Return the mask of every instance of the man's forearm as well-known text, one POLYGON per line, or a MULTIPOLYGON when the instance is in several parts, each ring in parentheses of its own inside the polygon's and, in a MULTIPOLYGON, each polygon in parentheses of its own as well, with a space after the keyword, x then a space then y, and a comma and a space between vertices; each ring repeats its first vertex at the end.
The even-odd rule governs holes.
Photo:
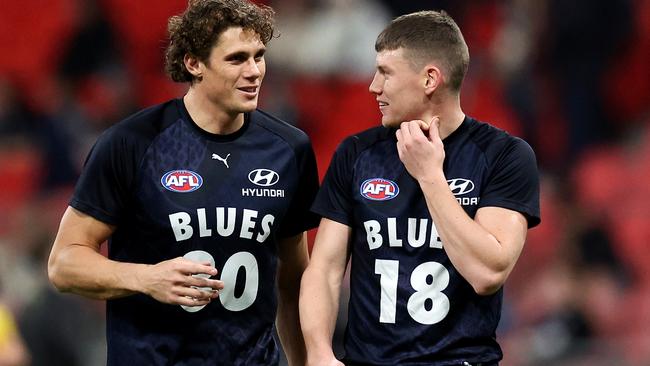
POLYGON ((51 281, 60 291, 69 292, 96 299, 112 299, 131 295, 139 291, 137 284, 137 271, 146 265, 141 264, 123 263, 110 260, 92 249, 84 246, 73 245, 66 248, 49 260, 48 273, 51 281))
POLYGON ((290 366, 300 366, 305 364, 306 360, 306 353, 305 344, 302 333, 300 324, 298 296, 299 296, 299 287, 295 286, 292 290, 285 289, 280 291, 278 303, 278 310, 276 324, 278 334, 290 366))
POLYGON ((510 262, 508 255, 496 237, 467 215, 449 190, 446 180, 442 177, 436 180, 420 184, 425 196, 428 208, 440 236, 446 252, 456 268, 479 293, 488 293, 494 290, 494 286, 501 282, 500 276, 506 270, 510 262))
POLYGON ((316 268, 308 267, 304 274, 300 294, 300 318, 306 346, 308 359, 327 357, 333 357, 332 344, 332 338, 335 327, 339 303, 339 299, 340 281, 328 281, 325 271, 321 271, 316 268))

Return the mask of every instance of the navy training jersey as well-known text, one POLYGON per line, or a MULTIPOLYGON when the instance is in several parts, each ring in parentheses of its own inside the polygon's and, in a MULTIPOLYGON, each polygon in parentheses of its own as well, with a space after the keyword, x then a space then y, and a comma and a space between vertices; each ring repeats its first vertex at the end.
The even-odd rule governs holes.
POLYGON ((308 137, 301 131, 259 110, 246 114, 243 127, 231 135, 215 135, 202 130, 192 121, 182 101, 178 99, 146 109, 107 130, 98 140, 90 153, 69 205, 117 228, 109 241, 109 259, 125 262, 153 264, 180 256, 214 263, 225 286, 219 297, 204 307, 186 307, 161 303, 146 295, 140 294, 107 301, 108 365, 276 365, 279 361, 279 350, 272 336, 277 304, 275 284, 279 239, 298 234, 317 225, 318 217, 308 211, 318 189, 318 179, 314 154, 308 137))
MULTIPOLYGON (((345 139, 337 149, 312 209, 322 216, 352 227, 349 313, 344 343, 346 362, 355 365, 460 365, 464 362, 496 362, 503 357, 495 335, 501 312, 502 290, 490 296, 479 296, 450 262, 427 207, 425 199, 417 181, 411 177, 398 156, 394 129, 376 127, 345 139)), ((480 207, 496 206, 518 211, 525 216, 531 228, 539 223, 539 181, 534 152, 525 142, 485 123, 466 117, 458 129, 443 141, 446 155, 443 170, 452 192, 467 214, 473 218, 480 207)))

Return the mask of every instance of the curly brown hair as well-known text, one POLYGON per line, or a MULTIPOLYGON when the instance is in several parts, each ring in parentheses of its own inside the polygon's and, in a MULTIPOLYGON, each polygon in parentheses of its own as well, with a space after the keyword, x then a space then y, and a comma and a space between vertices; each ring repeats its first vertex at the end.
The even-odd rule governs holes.
POLYGON ((188 7, 183 14, 170 17, 168 22, 169 44, 165 53, 165 70, 174 82, 194 82, 194 77, 186 68, 183 60, 186 54, 190 54, 203 62, 207 62, 212 48, 222 33, 231 27, 240 27, 246 30, 252 30, 258 34, 265 45, 271 40, 275 31, 274 10, 270 7, 263 5, 257 5, 245 0, 189 0, 188 7))

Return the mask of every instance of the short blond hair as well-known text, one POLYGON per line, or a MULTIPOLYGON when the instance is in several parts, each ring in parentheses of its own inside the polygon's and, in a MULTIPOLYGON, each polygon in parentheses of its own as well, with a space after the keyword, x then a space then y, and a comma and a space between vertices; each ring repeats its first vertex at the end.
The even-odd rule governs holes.
POLYGON ((404 15, 395 19, 381 32, 376 41, 375 48, 377 52, 402 48, 407 52, 406 54, 414 64, 420 67, 432 60, 437 60, 442 62, 448 74, 448 86, 452 91, 459 92, 469 64, 469 53, 467 45, 458 26, 452 18, 444 11, 422 11, 404 15))

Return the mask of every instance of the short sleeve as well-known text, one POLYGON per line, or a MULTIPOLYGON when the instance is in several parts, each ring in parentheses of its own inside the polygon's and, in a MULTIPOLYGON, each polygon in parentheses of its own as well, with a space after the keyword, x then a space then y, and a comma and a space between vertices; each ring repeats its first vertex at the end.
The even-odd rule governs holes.
POLYGON ((311 210, 322 216, 346 225, 352 226, 352 219, 353 199, 351 191, 355 153, 355 141, 356 137, 353 136, 343 141, 337 148, 334 154, 314 204, 311 210))
POLYGON ((540 214, 540 204, 539 175, 535 155, 530 146, 524 141, 518 138, 514 138, 499 156, 496 162, 481 196, 480 207, 494 206, 506 208, 522 213, 527 219, 529 229, 541 223, 540 214))
POLYGON ((319 220, 319 216, 310 211, 310 207, 314 200, 318 191, 319 185, 317 168, 315 156, 311 143, 307 140, 307 142, 299 146, 296 150, 296 156, 298 168, 298 180, 297 189, 293 196, 291 203, 279 232, 280 237, 288 237, 296 235, 302 232, 317 227, 319 220))
POLYGON ((75 188, 74 194, 69 205, 107 224, 118 225, 129 205, 136 169, 135 159, 132 155, 133 147, 124 132, 120 133, 115 127, 103 133, 92 148, 86 160, 83 170, 75 188))

